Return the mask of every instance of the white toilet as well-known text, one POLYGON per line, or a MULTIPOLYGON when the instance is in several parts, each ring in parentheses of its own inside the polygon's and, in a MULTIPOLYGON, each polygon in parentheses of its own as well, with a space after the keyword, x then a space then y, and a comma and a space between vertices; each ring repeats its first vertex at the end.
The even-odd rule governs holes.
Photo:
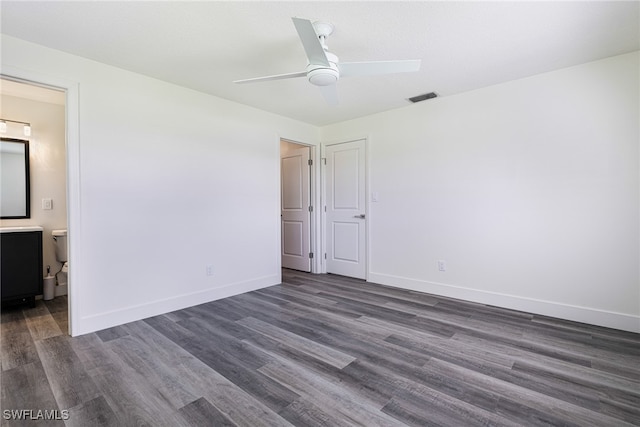
POLYGON ((58 285, 55 294, 57 296, 67 294, 68 270, 69 266, 68 265, 67 238, 67 229, 60 229, 58 230, 52 230, 52 234, 55 247, 55 254, 57 261, 63 264, 62 268, 56 275, 58 285))

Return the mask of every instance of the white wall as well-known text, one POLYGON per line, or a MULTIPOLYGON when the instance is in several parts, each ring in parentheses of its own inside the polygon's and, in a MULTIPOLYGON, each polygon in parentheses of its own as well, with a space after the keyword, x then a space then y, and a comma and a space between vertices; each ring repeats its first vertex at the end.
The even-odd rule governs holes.
POLYGON ((371 191, 379 192, 379 202, 370 204, 370 281, 640 332, 640 210, 639 143, 640 139, 639 80, 639 56, 637 52, 461 94, 428 101, 400 109, 322 128, 322 141, 333 142, 369 135, 369 179, 371 191), (447 272, 438 272, 436 260, 447 260, 447 272))
POLYGON ((67 227, 66 172, 65 125, 65 106, 6 95, 0 97, 2 117, 31 123, 31 137, 24 137, 21 125, 8 126, 6 137, 29 140, 30 162, 30 193, 31 219, 18 219, 0 220, 0 226, 15 226, 38 225, 43 227, 43 253, 44 275, 48 264, 53 275, 63 266, 55 260, 55 250, 51 232, 55 229, 63 229, 67 227), (52 198, 52 210, 43 210, 41 202, 42 198, 52 198))
POLYGON ((2 72, 33 79, 71 82, 78 101, 68 100, 70 110, 77 108, 77 117, 71 117, 71 123, 70 152, 77 153, 78 165, 70 164, 70 188, 78 193, 77 200, 70 201, 69 230, 72 243, 70 258, 70 282, 72 333, 76 335, 223 297, 278 283, 281 277, 279 254, 279 146, 281 138, 317 144, 320 132, 315 127, 173 85, 9 37, 2 36, 2 72), (213 265, 213 276, 206 276, 206 266, 213 265))
POLYGON ((369 136, 369 177, 372 191, 379 192, 380 202, 370 204, 370 281, 393 285, 640 332, 640 219, 638 53, 630 54, 449 97, 319 129, 301 123, 9 37, 2 36, 2 73, 39 81, 65 81, 71 89, 69 211, 72 252, 71 291, 72 331, 76 335, 279 282, 279 138, 313 144, 369 136), (449 271, 441 273, 436 268, 436 259, 446 259, 449 271), (206 264, 213 265, 214 276, 206 276, 206 264))

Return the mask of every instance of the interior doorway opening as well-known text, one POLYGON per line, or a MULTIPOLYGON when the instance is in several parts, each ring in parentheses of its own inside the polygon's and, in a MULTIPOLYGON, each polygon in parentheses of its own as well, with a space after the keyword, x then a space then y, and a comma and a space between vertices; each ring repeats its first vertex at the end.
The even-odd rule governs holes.
POLYGON ((280 185, 281 265, 284 268, 308 272, 314 272, 314 228, 315 224, 314 215, 313 167, 314 161, 314 153, 311 146, 282 139, 280 143, 280 185))
POLYGON ((69 108, 66 89, 13 76, 2 74, 0 78, 0 93, 2 100, 4 119, 13 119, 29 123, 30 129, 22 138, 29 141, 29 189, 31 205, 30 216, 19 219, 5 219, 0 222, 1 227, 42 226, 42 275, 54 276, 54 291, 45 292, 43 279, 43 295, 36 295, 36 299, 47 299, 46 303, 62 333, 71 335, 69 301, 70 285, 68 256, 56 250, 54 235, 64 231, 65 243, 69 224, 69 187, 67 142, 68 128, 67 117, 69 108))

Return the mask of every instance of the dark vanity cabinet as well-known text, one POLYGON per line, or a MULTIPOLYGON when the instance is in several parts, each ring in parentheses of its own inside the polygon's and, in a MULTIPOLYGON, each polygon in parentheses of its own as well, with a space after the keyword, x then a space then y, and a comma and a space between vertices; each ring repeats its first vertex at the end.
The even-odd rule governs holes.
POLYGON ((1 295, 2 303, 11 302, 22 302, 29 303, 32 307, 35 306, 35 295, 42 295, 43 285, 43 233, 41 227, 9 227, 0 229, 0 254, 1 260, 0 273, 1 295))

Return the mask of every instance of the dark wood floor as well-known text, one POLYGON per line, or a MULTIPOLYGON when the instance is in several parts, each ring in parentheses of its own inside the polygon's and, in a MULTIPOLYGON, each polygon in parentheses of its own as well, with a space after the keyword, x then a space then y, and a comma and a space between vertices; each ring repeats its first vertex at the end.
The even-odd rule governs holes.
POLYGON ((613 426, 640 425, 640 335, 396 289, 331 275, 312 275, 285 270, 283 284, 75 338, 66 335, 66 298, 38 302, 35 309, 4 309, 2 313, 1 357, 2 425, 147 426, 261 426, 294 425, 431 426, 512 425, 613 426), (5 409, 69 410, 68 421, 6 421, 5 409))

